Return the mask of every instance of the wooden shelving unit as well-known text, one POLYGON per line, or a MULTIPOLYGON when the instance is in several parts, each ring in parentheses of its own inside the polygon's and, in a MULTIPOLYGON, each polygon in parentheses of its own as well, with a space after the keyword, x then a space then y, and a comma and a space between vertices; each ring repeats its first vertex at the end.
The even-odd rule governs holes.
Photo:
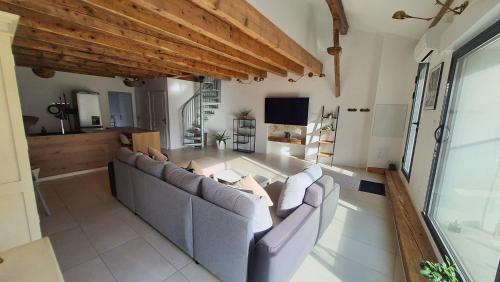
POLYGON ((255 152, 256 119, 233 119, 233 150, 238 152, 251 153, 255 152))
POLYGON ((335 145, 338 126, 340 108, 338 105, 335 112, 334 112, 332 117, 326 116, 324 105, 322 108, 319 135, 318 147, 318 151, 316 159, 316 163, 318 163, 320 157, 330 158, 330 165, 333 165, 333 161, 335 149, 335 145), (326 133, 332 132, 332 130, 324 130, 323 127, 329 123, 333 128, 333 139, 322 139, 326 133))
POLYGON ((293 144, 300 145, 305 145, 305 139, 293 138, 288 138, 276 136, 268 136, 268 141, 278 142, 283 143, 293 144))

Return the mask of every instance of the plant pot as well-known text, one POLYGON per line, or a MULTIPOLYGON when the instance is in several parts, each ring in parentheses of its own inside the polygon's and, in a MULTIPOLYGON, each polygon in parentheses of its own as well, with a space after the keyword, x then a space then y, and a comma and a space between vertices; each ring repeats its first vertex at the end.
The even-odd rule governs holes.
POLYGON ((226 149, 226 145, 225 142, 221 142, 217 141, 216 143, 217 145, 217 149, 220 150, 224 150, 226 149))

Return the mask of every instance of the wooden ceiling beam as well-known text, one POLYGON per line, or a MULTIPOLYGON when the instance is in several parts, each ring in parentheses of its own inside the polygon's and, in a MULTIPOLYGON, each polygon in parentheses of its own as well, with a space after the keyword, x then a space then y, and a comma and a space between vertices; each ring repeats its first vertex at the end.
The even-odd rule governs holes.
POLYGON ((17 57, 19 58, 15 58, 15 62, 16 66, 19 66, 31 68, 41 68, 39 67, 50 69, 55 71, 73 73, 88 75, 98 76, 103 77, 108 77, 113 78, 117 75, 102 72, 98 70, 94 70, 90 71, 88 70, 84 70, 80 68, 67 66, 44 66, 40 64, 35 64, 35 62, 33 61, 24 60, 24 59, 17 57))
POLYGON ((111 57, 100 54, 96 54, 84 52, 67 47, 50 44, 45 42, 28 40, 17 36, 14 41, 14 50, 20 48, 63 55, 71 56, 87 60, 128 67, 152 71, 174 75, 186 75, 183 72, 168 68, 145 64, 116 57, 111 57))
POLYGON ((220 18, 208 12, 204 9, 186 0, 171 0, 167 1, 161 0, 135 0, 136 5, 148 10, 159 16, 163 17, 203 34, 217 41, 221 42, 249 55, 257 58, 275 66, 299 75, 303 75, 304 71, 304 67, 254 39, 247 34, 220 18))
POLYGON ((170 20, 162 17, 138 6, 133 0, 110 1, 106 0, 87 0, 83 1, 75 0, 53 0, 53 2, 62 5, 80 13, 95 17, 118 26, 125 26, 129 29, 163 39, 176 41, 194 46, 246 65, 248 73, 260 77, 266 77, 266 70, 281 76, 286 76, 286 70, 278 68, 274 66, 231 47, 214 40, 202 34, 189 29, 170 20))
POLYGON ((111 25, 98 19, 82 14, 74 12, 66 8, 48 4, 43 5, 41 0, 35 2, 27 0, 2 0, 0 3, 0 9, 15 13, 22 16, 20 24, 31 28, 43 30, 64 36, 88 39, 88 41, 102 43, 127 50, 134 50, 138 49, 144 52, 156 53, 160 56, 177 63, 182 63, 188 66, 198 63, 202 73, 209 72, 216 72, 223 76, 229 76, 242 79, 249 79, 247 74, 220 67, 221 66, 233 65, 234 68, 244 68, 241 63, 232 62, 218 55, 212 54, 195 47, 184 45, 163 40, 148 35, 111 25), (202 66, 210 68, 204 70, 202 66))
POLYGON ((307 68, 314 73, 318 74, 322 73, 323 66, 322 63, 286 34, 245 0, 188 0, 191 2, 234 25, 253 38, 270 47, 282 55, 307 68))
POLYGON ((84 74, 91 75, 111 77, 119 76, 126 77, 138 77, 145 78, 154 77, 151 73, 146 74, 142 72, 124 72, 120 70, 112 69, 107 68, 102 66, 98 67, 77 63, 71 62, 65 62, 60 60, 56 60, 45 58, 29 56, 21 54, 15 54, 14 57, 16 65, 34 68, 39 67, 43 67, 61 71, 84 74))
POLYGON ((208 75, 223 80, 230 80, 230 76, 225 76, 218 74, 195 69, 189 66, 172 63, 164 58, 160 57, 156 54, 139 53, 135 53, 97 44, 93 42, 67 37, 64 37, 57 34, 28 28, 20 25, 16 32, 16 36, 14 40, 14 45, 17 39, 18 38, 35 42, 32 44, 48 44, 52 46, 51 48, 56 48, 60 47, 65 48, 70 48, 76 50, 93 54, 100 54, 105 56, 121 58, 126 58, 131 61, 140 62, 157 66, 170 68, 176 70, 188 73, 191 73, 198 76, 203 75, 208 75))
POLYGON ((342 0, 325 0, 330 10, 332 17, 334 21, 334 25, 338 25, 337 27, 342 35, 346 35, 348 31, 349 26, 345 12, 343 7, 342 0))
POLYGON ((137 76, 141 77, 148 76, 168 76, 173 74, 169 74, 146 70, 132 68, 128 67, 120 66, 99 62, 91 61, 75 57, 64 55, 41 52, 42 51, 31 50, 18 48, 14 48, 13 52, 16 57, 27 58, 33 58, 34 60, 46 62, 55 62, 59 65, 67 64, 71 66, 80 66, 84 68, 88 67, 90 69, 99 69, 111 74, 126 74, 129 76, 137 76))

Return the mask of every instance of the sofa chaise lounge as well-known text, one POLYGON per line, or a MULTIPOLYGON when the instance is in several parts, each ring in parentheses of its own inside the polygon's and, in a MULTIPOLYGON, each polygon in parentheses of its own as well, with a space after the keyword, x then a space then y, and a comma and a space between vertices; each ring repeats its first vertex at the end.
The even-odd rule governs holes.
MULTIPOLYGON (((264 200, 236 189, 228 187, 207 177, 194 174, 169 162, 160 162, 122 147, 113 163, 117 197, 120 202, 139 216, 195 260, 223 281, 288 281, 309 253, 332 219, 335 212, 339 195, 339 185, 335 184, 332 177, 319 174, 312 178, 298 207, 286 210, 286 217, 274 215, 272 221, 270 213, 276 210, 275 205, 269 208, 264 200)), ((265 187, 276 203, 285 184, 278 182, 265 187)))

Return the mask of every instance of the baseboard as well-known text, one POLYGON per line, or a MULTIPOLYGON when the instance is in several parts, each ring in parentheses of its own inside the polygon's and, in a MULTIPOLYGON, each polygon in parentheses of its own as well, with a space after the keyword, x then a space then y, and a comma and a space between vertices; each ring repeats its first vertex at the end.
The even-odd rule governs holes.
POLYGON ((383 168, 371 167, 367 167, 367 172, 383 175, 385 175, 385 169, 383 168))
POLYGON ((58 175, 51 176, 40 178, 39 177, 38 182, 42 182, 59 179, 73 176, 91 173, 93 172, 104 171, 108 169, 108 167, 100 167, 102 168, 97 168, 79 171, 72 172, 58 175))

